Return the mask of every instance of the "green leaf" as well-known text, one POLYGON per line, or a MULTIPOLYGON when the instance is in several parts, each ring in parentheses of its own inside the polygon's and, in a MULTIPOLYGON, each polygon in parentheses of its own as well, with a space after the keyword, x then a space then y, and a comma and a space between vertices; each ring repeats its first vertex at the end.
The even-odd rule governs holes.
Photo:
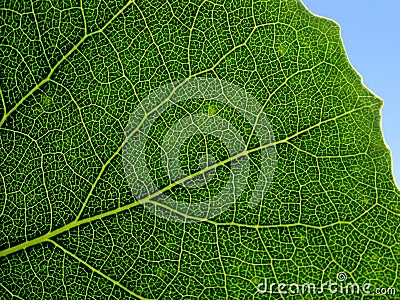
POLYGON ((399 289, 400 238, 399 234, 400 194, 393 181, 390 154, 383 140, 380 123, 382 101, 364 86, 360 77, 349 62, 341 41, 339 26, 332 21, 312 15, 298 0, 236 1, 130 1, 125 0, 61 1, 3 1, 0 5, 0 82, 2 107, 0 119, 0 299, 7 299, 246 299, 261 298, 315 299, 360 299, 360 294, 346 294, 346 284, 370 285, 370 297, 394 299, 392 287, 399 289), (326 289, 320 294, 300 292, 303 284, 320 286, 329 282, 337 284, 336 294, 326 289), (285 284, 286 294, 278 294, 278 283, 285 284), (263 291, 266 282, 276 292, 263 291), (291 294, 288 286, 292 284, 297 294, 291 294), (388 295, 375 295, 380 290, 388 295))

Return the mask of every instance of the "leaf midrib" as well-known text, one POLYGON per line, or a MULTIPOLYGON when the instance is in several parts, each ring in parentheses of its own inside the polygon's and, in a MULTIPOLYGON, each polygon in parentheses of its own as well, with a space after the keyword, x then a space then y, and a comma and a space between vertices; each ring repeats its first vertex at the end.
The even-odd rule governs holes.
MULTIPOLYGON (((245 156, 253 152, 261 150, 270 147, 285 143, 294 138, 308 131, 327 123, 348 115, 354 112, 379 105, 379 103, 369 105, 353 109, 340 115, 334 117, 320 122, 288 137, 284 139, 249 150, 246 150, 224 160, 209 166, 193 174, 187 176, 175 182, 152 194, 147 197, 110 211, 80 220, 75 220, 53 231, 51 231, 39 237, 11 247, 0 252, 0 257, 5 256, 18 251, 34 245, 39 244, 53 237, 78 226, 116 214, 125 211, 141 204, 150 203, 163 207, 186 218, 198 221, 206 221, 215 224, 219 224, 211 220, 203 219, 190 216, 184 214, 160 203, 151 201, 155 198, 174 187, 204 173, 230 162, 235 159, 245 156)), ((338 221, 344 225, 352 222, 338 221)), ((298 225, 302 225, 306 226, 306 224, 295 224, 298 225)), ((329 224, 325 226, 330 226, 333 224, 329 224)))

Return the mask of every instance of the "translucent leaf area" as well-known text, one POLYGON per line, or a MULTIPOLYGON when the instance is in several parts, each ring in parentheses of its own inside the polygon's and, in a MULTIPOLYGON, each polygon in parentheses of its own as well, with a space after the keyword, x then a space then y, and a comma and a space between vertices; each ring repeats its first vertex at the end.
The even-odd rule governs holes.
POLYGON ((400 239, 399 232, 400 194, 392 178, 390 153, 383 140, 380 123, 382 101, 369 91, 349 62, 341 41, 339 25, 330 20, 314 16, 298 0, 230 1, 209 1, 45 0, 11 1, 0 2, 0 299, 396 299, 393 293, 399 285, 400 239), (329 291, 329 282, 337 288, 336 292, 329 291))

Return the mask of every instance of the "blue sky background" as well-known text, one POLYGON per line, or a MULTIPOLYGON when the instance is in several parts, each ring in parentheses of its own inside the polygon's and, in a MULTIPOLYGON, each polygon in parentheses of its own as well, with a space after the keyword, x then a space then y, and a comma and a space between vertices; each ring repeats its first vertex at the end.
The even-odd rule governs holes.
POLYGON ((351 63, 364 79, 364 84, 377 95, 384 100, 383 115, 383 131, 385 139, 392 152, 393 170, 397 184, 400 188, 400 69, 400 0, 303 0, 304 4, 315 14, 335 20, 341 27, 343 41, 351 63))

